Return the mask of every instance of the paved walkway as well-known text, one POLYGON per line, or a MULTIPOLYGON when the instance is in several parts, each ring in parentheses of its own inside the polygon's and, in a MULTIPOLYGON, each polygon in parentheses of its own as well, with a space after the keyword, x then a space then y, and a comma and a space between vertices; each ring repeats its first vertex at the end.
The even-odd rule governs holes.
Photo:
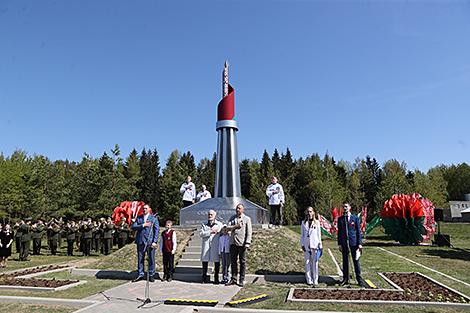
MULTIPOLYGON (((218 300, 221 306, 232 299, 232 298, 241 288, 237 286, 230 286, 207 284, 182 282, 178 281, 166 282, 157 281, 150 284, 149 297, 154 303, 146 305, 146 310, 162 312, 192 312, 192 308, 187 307, 190 311, 184 311, 182 306, 166 305, 161 304, 161 301, 170 298, 201 300, 218 300)), ((130 312, 138 312, 137 306, 140 305, 136 298, 144 298, 145 287, 146 281, 142 281, 135 283, 127 283, 108 290, 104 294, 99 294, 86 298, 88 300, 94 300, 103 301, 102 303, 80 310, 80 312, 92 313, 97 312, 103 312, 103 310, 118 311, 121 313, 130 312), (106 299, 105 295, 111 299, 106 299)))

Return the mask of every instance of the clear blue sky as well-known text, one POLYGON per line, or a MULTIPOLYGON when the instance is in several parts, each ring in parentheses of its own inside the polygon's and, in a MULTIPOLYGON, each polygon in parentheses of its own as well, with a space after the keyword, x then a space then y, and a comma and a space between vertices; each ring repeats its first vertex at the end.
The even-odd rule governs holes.
POLYGON ((80 160, 85 151, 95 157, 119 144, 125 157, 132 148, 158 148, 163 164, 172 150, 191 151, 198 159, 211 156, 216 147, 216 106, 221 96, 221 73, 224 60, 228 59, 231 65, 230 80, 235 89, 236 115, 239 122, 239 158, 260 158, 263 151, 290 148, 295 157, 328 152, 336 158, 351 161, 369 154, 382 162, 394 158, 407 163, 410 169, 470 161, 470 3, 466 1, 343 1, 339 2, 293 1, 40 1, 0 0, 0 151, 8 155, 17 148, 57 159, 80 160))

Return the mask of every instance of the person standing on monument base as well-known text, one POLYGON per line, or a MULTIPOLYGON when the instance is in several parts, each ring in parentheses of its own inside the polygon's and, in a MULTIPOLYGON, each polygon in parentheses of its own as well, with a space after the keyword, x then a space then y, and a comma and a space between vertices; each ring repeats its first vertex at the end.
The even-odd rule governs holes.
POLYGON ((191 176, 187 176, 186 182, 183 183, 180 188, 180 193, 184 194, 182 198, 183 202, 183 207, 186 207, 193 204, 195 202, 196 194, 196 188, 194 184, 191 180, 192 180, 191 176))
POLYGON ((202 191, 199 192, 196 197, 197 201, 199 202, 203 201, 212 197, 210 192, 211 191, 207 190, 206 185, 203 184, 202 187, 202 191))
POLYGON ((360 264, 359 259, 362 252, 362 237, 359 220, 357 216, 351 213, 351 207, 349 203, 343 203, 343 215, 339 217, 337 222, 338 232, 337 238, 339 249, 342 253, 343 267, 343 279, 340 284, 342 286, 349 284, 349 252, 351 252, 352 259, 354 267, 356 279, 358 283, 361 287, 365 287, 365 284, 361 276, 360 264))
POLYGON ((246 253, 251 244, 252 236, 252 225, 250 217, 244 214, 244 205, 240 203, 235 207, 236 214, 230 218, 226 229, 231 232, 231 243, 230 247, 231 265, 231 279, 226 285, 237 285, 237 279, 238 271, 237 260, 240 264, 240 275, 238 285, 243 287, 245 283, 246 259, 246 253))
POLYGON ((202 280, 203 283, 209 283, 209 276, 207 275, 208 265, 209 262, 214 262, 214 284, 219 284, 219 273, 220 269, 219 254, 218 250, 219 248, 219 233, 222 228, 222 223, 216 220, 216 212, 213 210, 209 210, 208 215, 208 221, 201 225, 200 237, 202 238, 201 249, 201 259, 203 267, 202 280))
POLYGON ((318 265, 322 250, 321 230, 318 212, 311 207, 308 207, 305 211, 305 218, 301 224, 301 246, 304 253, 306 278, 306 281, 309 286, 318 286, 318 265))
POLYGON ((285 200, 284 195, 283 188, 278 182, 277 177, 273 176, 270 184, 266 190, 266 194, 268 198, 269 204, 271 211, 271 224, 275 226, 281 225, 283 221, 282 213, 281 213, 285 200))

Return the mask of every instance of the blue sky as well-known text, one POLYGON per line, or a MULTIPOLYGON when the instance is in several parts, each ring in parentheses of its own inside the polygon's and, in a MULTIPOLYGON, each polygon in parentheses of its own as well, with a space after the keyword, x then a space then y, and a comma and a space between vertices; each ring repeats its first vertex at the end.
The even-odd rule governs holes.
POLYGON ((57 159, 80 160, 84 152, 97 157, 119 144, 125 156, 134 148, 157 148, 163 161, 175 149, 191 151, 198 159, 211 156, 216 147, 216 106, 221 96, 221 72, 225 58, 231 63, 230 80, 235 89, 236 116, 239 123, 239 158, 260 158, 263 151, 290 148, 295 157, 327 152, 336 158, 352 162, 355 158, 370 155, 382 162, 394 158, 407 163, 410 169, 470 161, 470 2, 460 1, 191 1, 42 1, 0 0, 0 151, 8 155, 17 148, 57 159))

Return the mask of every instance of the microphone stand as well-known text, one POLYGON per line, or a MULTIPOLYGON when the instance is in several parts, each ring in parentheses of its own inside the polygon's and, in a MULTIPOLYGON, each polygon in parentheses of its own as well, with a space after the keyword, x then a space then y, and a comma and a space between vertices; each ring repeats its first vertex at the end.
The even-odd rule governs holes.
MULTIPOLYGON (((149 266, 148 264, 146 283, 144 294, 145 299, 139 298, 137 298, 137 300, 143 302, 136 308, 141 308, 148 304, 153 302, 152 301, 149 296, 150 282, 150 277, 149 266)), ((154 222, 158 222, 157 217, 157 213, 153 214, 154 220, 152 223, 147 240, 144 247, 144 253, 148 253, 146 254, 150 261, 150 255, 148 254, 152 252, 149 251, 149 243, 153 241, 152 240, 154 235, 154 222)), ((144 269, 145 267, 145 257, 144 259, 144 269)))

